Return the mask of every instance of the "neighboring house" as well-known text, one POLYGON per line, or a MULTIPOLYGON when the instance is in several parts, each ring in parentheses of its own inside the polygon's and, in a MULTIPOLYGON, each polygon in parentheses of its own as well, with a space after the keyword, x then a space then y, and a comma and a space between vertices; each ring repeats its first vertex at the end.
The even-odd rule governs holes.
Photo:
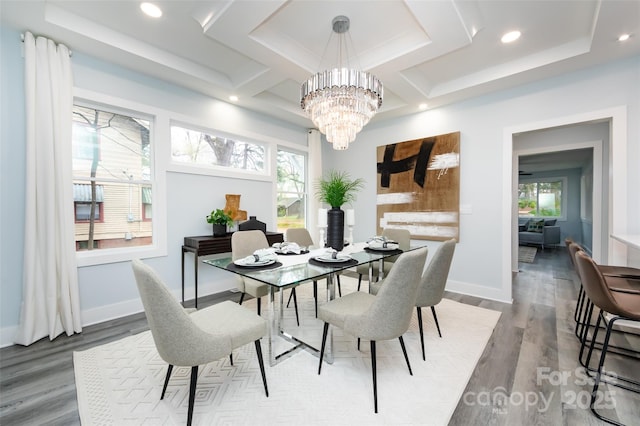
POLYGON ((280 216, 298 216, 303 213, 302 202, 301 198, 295 197, 297 198, 288 198, 280 200, 278 204, 278 211, 280 216), (281 212, 285 214, 280 214, 281 212))
POLYGON ((145 167, 144 152, 149 143, 149 124, 122 115, 107 113, 90 108, 75 106, 74 111, 73 144, 73 159, 75 228, 76 250, 87 250, 91 232, 93 243, 93 249, 99 249, 146 245, 152 243, 152 187, 138 182, 148 180, 148 166, 145 167), (91 231, 91 202, 95 201, 93 223, 94 227, 91 231), (92 197, 91 178, 95 178, 95 200, 92 197), (137 152, 140 156, 130 155, 137 152))

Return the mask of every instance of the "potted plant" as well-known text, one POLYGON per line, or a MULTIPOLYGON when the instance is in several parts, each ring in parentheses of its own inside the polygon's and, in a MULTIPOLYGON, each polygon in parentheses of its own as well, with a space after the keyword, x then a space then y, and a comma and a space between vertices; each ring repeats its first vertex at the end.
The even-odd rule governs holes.
POLYGON ((212 224, 213 230, 213 236, 222 236, 226 235, 227 227, 228 226, 233 224, 233 220, 231 216, 222 209, 214 209, 206 218, 207 222, 212 224))
POLYGON ((330 170, 325 177, 320 178, 316 184, 316 196, 318 200, 331 206, 327 213, 327 246, 331 247, 339 251, 344 247, 344 212, 340 207, 346 203, 350 203, 356 199, 356 193, 364 187, 364 180, 360 178, 351 179, 348 173, 334 170, 330 170))

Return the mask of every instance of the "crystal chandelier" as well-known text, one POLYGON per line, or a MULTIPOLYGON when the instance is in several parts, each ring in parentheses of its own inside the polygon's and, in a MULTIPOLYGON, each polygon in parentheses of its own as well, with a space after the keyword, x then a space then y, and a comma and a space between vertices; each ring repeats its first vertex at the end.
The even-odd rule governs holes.
POLYGON ((339 36, 339 63, 337 67, 330 70, 326 70, 315 74, 301 85, 301 107, 336 150, 345 150, 355 139, 357 134, 370 120, 376 113, 382 104, 383 96, 383 83, 372 74, 342 66, 343 47, 346 51, 345 35, 349 28, 350 22, 347 16, 336 16, 332 22, 333 31, 339 36))

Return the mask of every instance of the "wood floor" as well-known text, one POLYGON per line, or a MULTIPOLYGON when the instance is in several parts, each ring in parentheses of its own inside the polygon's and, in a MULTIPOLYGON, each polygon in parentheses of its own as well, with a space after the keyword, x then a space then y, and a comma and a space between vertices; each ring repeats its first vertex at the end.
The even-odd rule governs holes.
MULTIPOLYGON (((578 365, 579 344, 573 332, 573 313, 577 291, 577 278, 571 269, 565 249, 538 251, 534 264, 519 263, 521 271, 514 276, 513 292, 514 304, 507 304, 450 293, 446 297, 461 302, 501 311, 502 315, 486 348, 451 419, 450 425, 602 425, 587 408, 591 387, 578 365)), ((0 349, 0 425, 70 425, 79 424, 72 358, 72 351, 91 348, 148 329, 143 313, 84 328, 82 335, 59 337, 52 342, 44 339, 28 347, 16 346, 0 349)), ((615 388, 605 388, 606 395, 615 403, 615 410, 605 410, 605 415, 617 418, 626 425, 640 425, 640 395, 615 388)), ((609 370, 628 375, 640 375, 639 362, 613 358, 609 370)), ((227 299, 238 300, 238 294, 226 293, 201 299, 199 303, 202 307, 227 299)), ((640 349, 640 342, 633 340, 625 343, 640 349)), ((446 339, 446 327, 441 330, 446 339)))

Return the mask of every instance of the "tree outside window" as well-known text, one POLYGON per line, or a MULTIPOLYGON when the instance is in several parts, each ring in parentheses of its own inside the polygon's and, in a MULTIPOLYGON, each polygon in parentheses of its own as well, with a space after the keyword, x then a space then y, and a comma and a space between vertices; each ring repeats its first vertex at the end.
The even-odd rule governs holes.
POLYGON ((302 228, 306 226, 306 202, 307 198, 306 193, 306 156, 293 152, 280 149, 277 155, 277 228, 280 233, 289 228, 302 228))
POLYGON ((204 166, 213 166, 231 168, 263 173, 265 169, 266 148, 262 145, 253 143, 240 141, 234 138, 218 136, 174 125, 171 129, 171 157, 173 162, 204 166))

